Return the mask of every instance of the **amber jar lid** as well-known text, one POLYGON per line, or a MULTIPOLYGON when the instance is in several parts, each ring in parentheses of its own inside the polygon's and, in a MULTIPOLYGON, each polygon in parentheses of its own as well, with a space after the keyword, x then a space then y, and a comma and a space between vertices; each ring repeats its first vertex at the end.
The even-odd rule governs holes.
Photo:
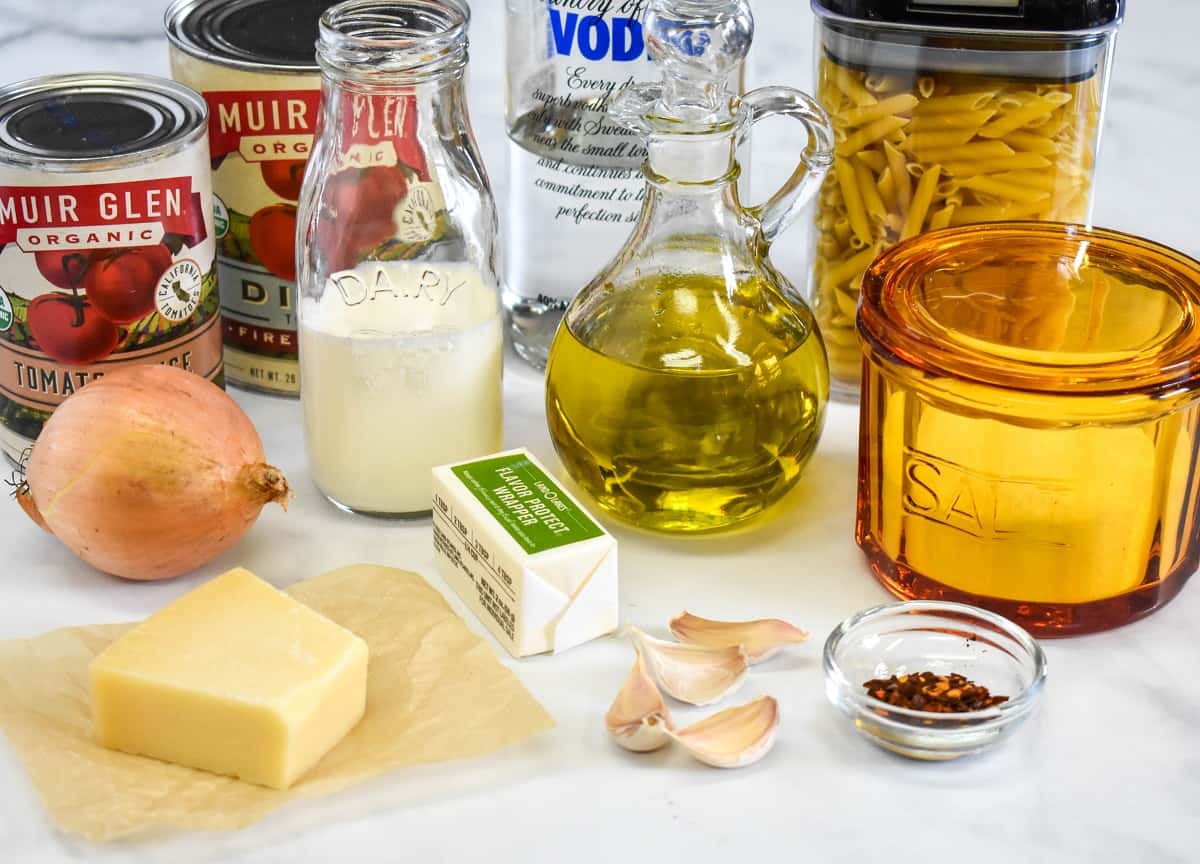
POLYGON ((930 375, 947 376, 1001 388, 1059 394, 1177 393, 1200 390, 1200 262, 1167 247, 1118 231, 1044 222, 1008 222, 976 225, 927 233, 899 244, 880 255, 864 275, 857 328, 866 349, 930 375))

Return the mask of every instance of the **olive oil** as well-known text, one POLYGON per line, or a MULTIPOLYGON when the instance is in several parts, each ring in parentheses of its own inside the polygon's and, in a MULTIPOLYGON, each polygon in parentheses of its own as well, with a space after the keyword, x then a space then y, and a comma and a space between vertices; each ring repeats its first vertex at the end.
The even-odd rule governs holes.
POLYGON ((818 442, 829 388, 825 350, 807 309, 782 296, 772 284, 755 276, 732 284, 723 277, 685 274, 656 276, 614 290, 611 285, 594 292, 587 314, 568 316, 555 338, 547 374, 547 411, 552 439, 568 471, 606 511, 644 528, 675 532, 700 532, 722 528, 757 515, 783 496, 795 483, 818 442))

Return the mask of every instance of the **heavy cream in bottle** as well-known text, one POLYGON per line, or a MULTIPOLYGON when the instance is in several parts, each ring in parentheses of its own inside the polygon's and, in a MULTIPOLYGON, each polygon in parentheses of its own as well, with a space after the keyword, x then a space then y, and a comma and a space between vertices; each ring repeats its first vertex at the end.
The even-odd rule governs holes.
POLYGON ((502 319, 494 286, 487 283, 474 266, 456 263, 371 261, 330 275, 320 298, 304 298, 300 330, 305 440, 314 482, 329 499, 346 510, 381 515, 418 515, 430 510, 432 466, 485 455, 501 449, 502 319))

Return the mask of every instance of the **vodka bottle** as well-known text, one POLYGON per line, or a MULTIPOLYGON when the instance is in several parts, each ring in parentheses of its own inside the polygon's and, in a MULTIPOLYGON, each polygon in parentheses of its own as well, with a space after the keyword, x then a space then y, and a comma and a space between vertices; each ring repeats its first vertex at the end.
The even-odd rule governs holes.
POLYGON ((640 167, 647 153, 638 136, 606 115, 611 99, 634 85, 657 77, 647 53, 643 21, 646 0, 507 0, 507 108, 509 193, 505 235, 504 301, 515 351, 536 367, 543 368, 560 318, 575 293, 602 269, 636 224, 645 192, 640 167))

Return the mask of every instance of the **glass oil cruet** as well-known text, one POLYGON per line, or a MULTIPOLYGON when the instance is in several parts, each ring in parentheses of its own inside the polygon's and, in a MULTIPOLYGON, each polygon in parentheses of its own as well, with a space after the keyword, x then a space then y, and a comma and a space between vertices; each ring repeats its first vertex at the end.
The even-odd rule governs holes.
POLYGON ((760 514, 795 485, 820 436, 829 389, 828 359, 812 313, 767 257, 769 246, 814 194, 832 161, 833 132, 826 113, 807 95, 786 87, 760 88, 737 100, 733 84, 752 41, 753 23, 748 0, 652 0, 646 16, 647 45, 662 70, 662 83, 629 87, 610 107, 612 118, 644 137, 646 194, 639 223, 614 260, 571 302, 551 349, 547 372, 547 412, 552 440, 569 474, 609 512, 643 528, 667 532, 702 532, 724 528, 760 514), (754 122, 772 114, 797 118, 809 136, 795 171, 783 187, 761 206, 744 207, 738 198, 736 150, 754 122))

